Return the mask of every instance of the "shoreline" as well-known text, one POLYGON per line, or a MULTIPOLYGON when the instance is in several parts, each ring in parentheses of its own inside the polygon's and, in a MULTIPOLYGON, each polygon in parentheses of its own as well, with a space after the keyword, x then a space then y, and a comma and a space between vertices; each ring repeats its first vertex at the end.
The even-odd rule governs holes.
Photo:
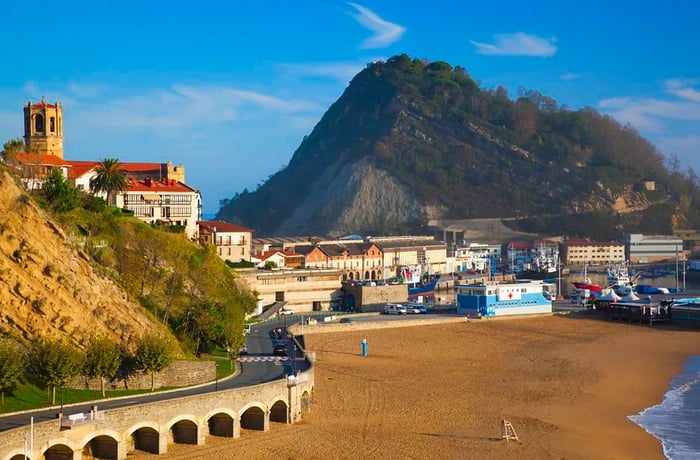
MULTIPOLYGON (((538 459, 575 459, 664 458, 661 442, 627 417, 660 403, 673 377, 680 373, 692 351, 700 350, 700 333, 659 326, 654 328, 610 322, 577 315, 554 315, 491 321, 463 321, 421 326, 309 334, 306 338, 308 349, 316 354, 314 405, 297 425, 272 424, 269 433, 244 430, 238 440, 207 436, 205 446, 169 445, 169 453, 157 458, 239 458, 266 459, 272 456, 299 459, 351 458, 538 459), (503 419, 511 420, 521 442, 501 441, 500 424, 503 419), (368 357, 361 357, 361 340, 368 339, 368 357)), ((140 452, 132 458, 151 458, 140 452)))

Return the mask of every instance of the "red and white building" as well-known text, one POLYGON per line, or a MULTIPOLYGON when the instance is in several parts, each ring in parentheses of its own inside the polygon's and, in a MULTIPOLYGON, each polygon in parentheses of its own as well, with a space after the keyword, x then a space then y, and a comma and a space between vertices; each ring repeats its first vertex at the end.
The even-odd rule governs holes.
MULTIPOLYGON (((184 183, 184 170, 183 166, 173 167, 171 163, 120 163, 121 168, 126 172, 128 178, 127 189, 112 196, 112 205, 133 212, 134 216, 150 224, 160 223, 183 227, 188 238, 192 239, 197 237, 198 231, 197 223, 201 218, 202 201, 200 192, 184 183)), ((100 162, 94 161, 67 161, 69 182, 79 190, 90 193, 90 184, 96 175, 100 162)), ((96 195, 106 199, 106 192, 101 192, 96 195)))

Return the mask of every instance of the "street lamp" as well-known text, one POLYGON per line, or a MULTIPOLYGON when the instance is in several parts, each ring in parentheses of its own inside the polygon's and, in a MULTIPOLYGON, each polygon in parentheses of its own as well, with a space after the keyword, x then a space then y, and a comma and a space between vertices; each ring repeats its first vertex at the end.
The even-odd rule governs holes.
POLYGON ((215 391, 218 391, 218 362, 215 362, 215 391))
POLYGON ((294 374, 295 378, 297 374, 296 365, 296 360, 297 356, 296 349, 297 351, 296 342, 293 341, 293 366, 294 374))
POLYGON ((63 385, 61 385, 60 388, 60 411, 62 417, 63 411, 63 385))

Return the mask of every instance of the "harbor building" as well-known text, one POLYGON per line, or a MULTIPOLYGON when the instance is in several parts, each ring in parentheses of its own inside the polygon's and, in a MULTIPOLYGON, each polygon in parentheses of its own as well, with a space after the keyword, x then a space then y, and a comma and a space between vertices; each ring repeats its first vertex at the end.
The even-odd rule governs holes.
POLYGON ((649 263, 663 261, 672 261, 683 255, 683 240, 674 236, 668 235, 656 235, 630 234, 625 236, 626 253, 627 251, 628 259, 631 263, 649 263))
POLYGON ((457 314, 462 316, 481 317, 551 313, 553 309, 550 295, 544 291, 548 284, 541 281, 526 280, 509 282, 491 282, 461 285, 456 285, 457 295, 457 314))
POLYGON ((562 253, 563 263, 568 266, 577 265, 599 265, 625 263, 626 259, 625 248, 626 246, 624 242, 604 242, 592 241, 588 239, 569 239, 562 242, 562 253))

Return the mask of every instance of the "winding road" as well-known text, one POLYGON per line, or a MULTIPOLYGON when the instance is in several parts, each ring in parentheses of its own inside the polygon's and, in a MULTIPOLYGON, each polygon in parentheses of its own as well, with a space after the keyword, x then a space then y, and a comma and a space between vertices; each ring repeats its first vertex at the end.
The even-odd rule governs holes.
MULTIPOLYGON (((276 319, 253 325, 246 341, 248 354, 241 356, 239 364, 240 372, 235 376, 209 383, 166 392, 159 392, 79 403, 63 406, 64 413, 86 413, 91 411, 93 405, 97 405, 100 411, 180 398, 188 396, 255 385, 280 379, 293 374, 295 370, 305 371, 310 365, 304 358, 303 351, 290 340, 286 340, 286 326, 293 324, 293 320, 276 319), (287 347, 287 357, 273 357, 273 345, 284 341, 287 347), (280 339, 273 330, 281 330, 280 339), (296 353, 295 359, 290 358, 296 353)), ((61 407, 53 406, 48 408, 0 416, 0 432, 29 425, 32 417, 35 423, 56 420, 61 407)))

